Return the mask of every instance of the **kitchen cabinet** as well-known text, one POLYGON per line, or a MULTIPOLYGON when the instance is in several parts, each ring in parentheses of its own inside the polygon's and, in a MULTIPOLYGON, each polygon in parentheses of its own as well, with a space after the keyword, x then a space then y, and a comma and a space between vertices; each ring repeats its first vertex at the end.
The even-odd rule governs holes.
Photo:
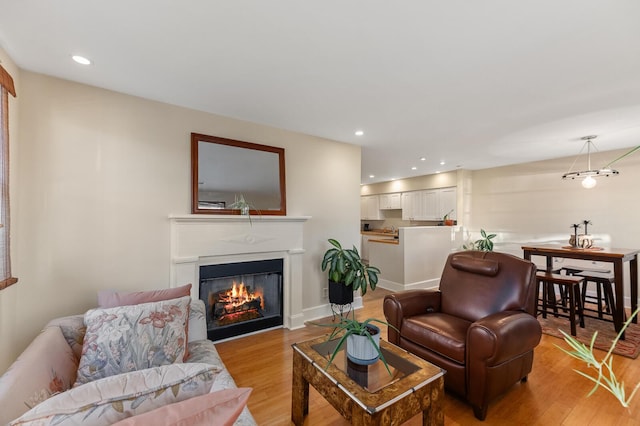
POLYGON ((424 221, 429 220, 437 220, 436 216, 438 212, 437 197, 437 190, 422 190, 420 191, 413 191, 402 194, 402 216, 403 220, 420 220, 424 221))
POLYGON ((455 220, 455 212, 457 199, 455 186, 450 188, 445 188, 407 192, 402 194, 402 220, 442 221, 444 215, 453 209, 454 210, 450 217, 455 220))
POLYGON ((414 191, 402 193, 401 201, 402 203, 402 220, 415 220, 414 218, 420 214, 419 210, 422 204, 421 199, 421 191, 414 191))
POLYGON ((361 196, 361 220, 377 220, 381 219, 380 209, 379 204, 379 199, 378 195, 372 195, 368 196, 361 196))
POLYGON ((422 217, 420 220, 440 220, 443 218, 439 214, 440 210, 439 195, 440 194, 439 190, 424 190, 423 193, 422 200, 423 204, 422 217))
POLYGON ((383 194, 379 195, 379 207, 381 210, 396 209, 402 209, 401 193, 393 193, 391 194, 383 194))
POLYGON ((439 216, 441 220, 445 216, 443 215, 449 214, 449 219, 456 220, 457 200, 457 191, 456 187, 451 187, 449 188, 443 188, 439 189, 439 216))

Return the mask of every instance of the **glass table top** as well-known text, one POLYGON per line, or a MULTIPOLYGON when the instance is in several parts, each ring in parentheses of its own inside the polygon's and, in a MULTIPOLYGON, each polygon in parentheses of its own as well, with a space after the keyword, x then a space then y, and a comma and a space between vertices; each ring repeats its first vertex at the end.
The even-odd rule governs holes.
MULTIPOLYGON (((334 365, 362 387, 369 392, 374 393, 408 375, 420 369, 420 367, 390 351, 381 346, 381 351, 390 371, 388 371, 381 359, 370 365, 360 365, 353 362, 347 358, 344 344, 332 362, 334 365)), ((339 339, 329 340, 310 346, 317 352, 328 362, 334 350, 338 343, 339 339)))

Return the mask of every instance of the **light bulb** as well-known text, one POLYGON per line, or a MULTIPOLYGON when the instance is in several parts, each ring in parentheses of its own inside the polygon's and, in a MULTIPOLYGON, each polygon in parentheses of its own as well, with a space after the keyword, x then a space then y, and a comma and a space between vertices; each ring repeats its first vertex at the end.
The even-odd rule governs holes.
POLYGON ((590 189, 596 186, 597 182, 592 176, 586 176, 582 181, 582 186, 586 189, 590 189))

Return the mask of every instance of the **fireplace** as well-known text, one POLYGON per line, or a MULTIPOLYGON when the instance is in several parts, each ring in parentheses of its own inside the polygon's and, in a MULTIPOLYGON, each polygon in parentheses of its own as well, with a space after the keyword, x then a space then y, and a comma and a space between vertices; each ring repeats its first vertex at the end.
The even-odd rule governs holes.
POLYGON ((264 260, 205 265, 200 265, 199 295, 206 305, 207 338, 214 341, 269 328, 283 325, 283 259, 269 259, 264 260))
POLYGON ((293 329, 304 327, 303 298, 304 223, 310 218, 303 216, 252 216, 251 223, 245 215, 201 215, 171 215, 171 252, 170 287, 178 287, 192 282, 192 298, 207 301, 208 295, 204 298, 200 296, 200 279, 201 267, 233 263, 240 263, 274 259, 283 259, 282 285, 283 327, 293 329))

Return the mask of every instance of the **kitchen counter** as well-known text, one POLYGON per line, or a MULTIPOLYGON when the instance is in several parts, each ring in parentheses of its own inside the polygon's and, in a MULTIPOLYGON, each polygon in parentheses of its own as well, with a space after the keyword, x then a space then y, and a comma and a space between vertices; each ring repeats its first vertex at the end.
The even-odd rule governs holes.
POLYGON ((372 229, 374 230, 365 231, 361 231, 361 235, 372 236, 376 236, 393 237, 398 236, 398 230, 394 231, 379 229, 372 229))
POLYGON ((383 288, 394 291, 400 291, 418 288, 433 288, 438 286, 446 258, 457 246, 456 236, 459 232, 459 227, 433 226, 399 227, 399 239, 369 237, 370 243, 368 257, 370 264, 377 267, 381 270, 378 285, 383 288))
POLYGON ((399 239, 393 238, 387 238, 381 239, 383 238, 377 239, 378 238, 371 239, 371 238, 367 241, 370 242, 378 243, 393 244, 398 245, 399 243, 399 239))

